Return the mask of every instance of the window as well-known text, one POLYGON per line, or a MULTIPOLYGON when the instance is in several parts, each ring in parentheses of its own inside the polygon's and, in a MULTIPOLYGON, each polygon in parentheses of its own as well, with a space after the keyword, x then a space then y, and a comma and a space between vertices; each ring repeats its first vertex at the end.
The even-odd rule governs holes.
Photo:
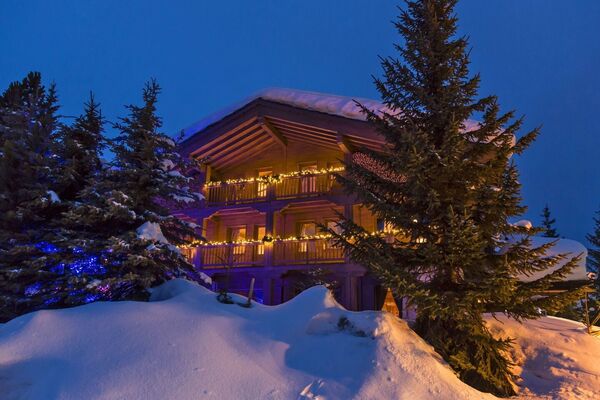
MULTIPOLYGON (((255 237, 256 240, 262 240, 266 235, 266 227, 264 226, 257 226, 255 232, 256 232, 255 237)), ((264 253, 265 245, 261 243, 257 245, 257 254, 260 255, 264 255, 264 253)))
POLYGON ((245 244, 236 244, 236 242, 245 241, 246 239, 246 226, 240 226, 238 227, 234 227, 230 228, 229 234, 229 238, 232 243, 233 241, 233 254, 236 255, 245 253, 245 244))
MULTIPOLYGON (((317 175, 303 175, 300 180, 301 186, 301 193, 312 193, 317 192, 317 175)), ((300 165, 300 172, 316 172, 318 168, 316 163, 304 163, 300 165)))
MULTIPOLYGON (((268 192, 268 183, 260 179, 257 183, 257 197, 259 198, 263 198, 267 196, 268 192)), ((272 176, 273 172, 271 168, 265 168, 258 171, 258 178, 272 176)))
MULTIPOLYGON (((313 222, 304 222, 299 224, 299 236, 304 237, 312 236, 316 235, 316 224, 313 222)), ((310 250, 314 250, 314 241, 301 241, 299 244, 298 251, 305 253, 310 250)))

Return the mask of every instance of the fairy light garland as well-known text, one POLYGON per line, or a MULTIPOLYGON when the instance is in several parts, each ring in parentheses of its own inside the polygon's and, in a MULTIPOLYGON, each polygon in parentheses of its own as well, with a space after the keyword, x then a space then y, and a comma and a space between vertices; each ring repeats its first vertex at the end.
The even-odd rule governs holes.
MULTIPOLYGON (((268 236, 268 235, 261 239, 230 241, 211 241, 207 242, 199 241, 194 241, 188 244, 179 246, 182 249, 188 249, 196 247, 208 247, 228 245, 250 245, 257 244, 262 245, 277 242, 297 242, 311 240, 328 240, 333 238, 333 235, 329 234, 316 234, 318 235, 298 236, 294 236, 285 238, 268 236)), ((375 231, 367 234, 367 236, 385 236, 398 234, 402 231, 394 229, 395 230, 379 231, 375 231)))
POLYGON ((210 181, 205 183, 205 187, 212 187, 227 184, 236 184, 260 182, 262 183, 269 184, 280 183, 283 179, 288 178, 302 176, 306 176, 323 175, 333 173, 341 172, 346 169, 342 166, 337 167, 323 168, 322 169, 297 171, 273 175, 257 177, 244 178, 230 179, 222 181, 210 181))

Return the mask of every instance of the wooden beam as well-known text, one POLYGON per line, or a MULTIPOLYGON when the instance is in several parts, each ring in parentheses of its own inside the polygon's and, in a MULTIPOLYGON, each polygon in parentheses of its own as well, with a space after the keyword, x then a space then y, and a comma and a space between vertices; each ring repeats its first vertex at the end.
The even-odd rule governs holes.
POLYGON ((341 151, 345 154, 350 154, 354 152, 354 150, 351 144, 347 138, 343 135, 339 133, 337 133, 337 144, 341 151))
POLYGON ((213 163, 217 163, 224 157, 228 155, 237 151, 241 147, 249 143, 254 143, 265 139, 270 140, 269 136, 264 134, 264 132, 260 129, 258 129, 246 136, 244 138, 233 143, 228 146, 221 151, 213 154, 212 149, 210 153, 210 158, 209 162, 213 163))
POLYGON ((334 144, 336 143, 336 138, 335 134, 325 134, 325 133, 312 130, 308 130, 292 126, 287 126, 283 125, 279 127, 280 132, 281 132, 287 136, 288 133, 294 133, 305 136, 309 136, 317 138, 322 140, 329 141, 334 144))
POLYGON ((289 140, 292 141, 301 142, 315 145, 335 150, 339 149, 335 142, 331 142, 324 140, 317 139, 309 137, 307 137, 304 135, 292 133, 288 133, 289 140))
POLYGON ((299 132, 306 132, 311 133, 320 137, 329 138, 335 139, 336 135, 336 132, 328 130, 324 130, 314 127, 304 126, 299 124, 293 123, 288 123, 280 121, 273 121, 272 125, 276 126, 280 131, 284 132, 289 129, 292 129, 299 132))
POLYGON ((332 129, 327 129, 317 126, 305 124, 289 120, 269 116, 273 124, 278 124, 289 125, 313 131, 318 131, 335 135, 336 131, 330 130, 332 129))
POLYGON ((258 117, 258 122, 265 132, 271 136, 278 143, 285 148, 287 145, 287 140, 285 136, 263 116, 258 117))
POLYGON ((237 140, 241 137, 258 128, 255 124, 257 118, 252 118, 245 121, 233 129, 218 136, 213 140, 190 152, 190 155, 196 157, 204 152, 212 152, 237 140))
POLYGON ((216 168, 222 171, 229 167, 230 164, 240 161, 240 158, 247 159, 263 151, 267 148, 273 144, 273 142, 270 137, 266 137, 264 140, 250 143, 243 146, 230 153, 225 157, 220 158, 215 160, 214 164, 216 168))

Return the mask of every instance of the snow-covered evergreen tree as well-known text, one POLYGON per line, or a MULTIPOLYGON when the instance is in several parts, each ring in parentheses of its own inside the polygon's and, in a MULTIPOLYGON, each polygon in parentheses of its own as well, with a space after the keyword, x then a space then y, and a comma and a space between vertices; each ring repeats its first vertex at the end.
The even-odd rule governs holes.
POLYGON ((594 271, 600 275, 600 211, 597 211, 596 214, 597 215, 594 219, 594 231, 586 236, 587 240, 589 241, 592 246, 588 250, 588 261, 590 265, 594 270, 594 271))
POLYGON ((53 190, 53 183, 58 173, 58 165, 54 145, 58 125, 56 113, 58 108, 55 86, 44 88, 40 73, 32 72, 20 82, 12 82, 0 98, 0 320, 25 311, 39 304, 39 300, 23 294, 36 292, 38 281, 53 274, 46 268, 52 256, 44 251, 45 241, 53 234, 48 225, 60 212, 60 200, 53 190))
POLYGON ((185 175, 195 167, 177 154, 175 141, 158 131, 161 125, 155 109, 159 88, 155 82, 149 83, 144 91, 144 105, 128 106, 129 113, 116 127, 121 132, 114 142, 115 160, 111 165, 102 165, 100 158, 106 140, 103 136, 103 120, 99 106, 92 97, 85 107, 84 113, 70 125, 59 125, 56 115, 57 107, 54 86, 44 89, 39 73, 30 73, 24 81, 11 84, 0 100, 0 322, 34 309, 75 305, 101 299, 145 298, 148 288, 167 279, 180 276, 196 278, 194 270, 176 246, 199 238, 195 226, 170 215, 170 210, 180 204, 198 201, 201 195, 193 190, 193 180, 185 175))
POLYGON ((110 167, 103 170, 80 195, 82 201, 65 214, 64 225, 70 228, 69 242, 94 257, 98 264, 90 266, 90 273, 86 275, 87 288, 86 294, 108 299, 139 298, 147 295, 147 288, 174 277, 196 278, 192 265, 185 259, 176 246, 200 238, 194 225, 171 216, 171 208, 178 203, 197 202, 201 197, 190 185, 191 179, 185 175, 193 166, 176 152, 176 144, 171 138, 160 132, 161 120, 156 114, 156 103, 160 88, 153 80, 143 90, 143 105, 128 105, 129 114, 114 126, 121 132, 113 141, 114 161, 110 167))
POLYGON ((63 201, 75 200, 81 191, 91 184, 93 179, 101 170, 101 161, 102 151, 106 146, 106 141, 103 136, 103 119, 99 104, 95 101, 94 96, 90 94, 90 100, 86 103, 83 115, 77 117, 72 125, 62 125, 60 132, 60 148, 59 155, 61 162, 60 174, 57 180, 57 192, 63 201))
POLYGON ((454 11, 456 0, 409 0, 395 25, 404 40, 396 47, 401 57, 382 59, 383 77, 375 82, 388 113, 364 109, 369 121, 386 141, 388 151, 381 153, 365 149, 346 165, 346 174, 339 177, 341 183, 378 217, 392 226, 399 232, 395 240, 372 234, 351 220, 342 221, 342 233, 330 232, 354 260, 366 266, 400 297, 407 297, 417 309, 416 331, 444 357, 464 381, 481 390, 503 396, 514 395, 510 364, 506 356, 511 341, 493 338, 482 318, 485 312, 502 312, 519 320, 538 317, 540 309, 553 310, 580 295, 572 292, 538 297, 554 283, 563 279, 578 263, 576 256, 546 277, 525 283, 519 280, 520 275, 547 270, 570 256, 546 257, 545 253, 553 244, 533 248, 529 235, 538 231, 510 224, 508 220, 523 214, 517 168, 511 158, 525 150, 538 134, 537 128, 515 140, 523 120, 513 120, 513 112, 502 114, 495 95, 477 99, 480 75, 470 76, 468 44, 465 37, 456 37, 457 21, 454 11))
POLYGON ((549 206, 546 204, 541 214, 542 218, 541 228, 543 231, 542 236, 554 238, 558 238, 559 236, 556 230, 553 225, 555 224, 556 220, 551 217, 549 206))

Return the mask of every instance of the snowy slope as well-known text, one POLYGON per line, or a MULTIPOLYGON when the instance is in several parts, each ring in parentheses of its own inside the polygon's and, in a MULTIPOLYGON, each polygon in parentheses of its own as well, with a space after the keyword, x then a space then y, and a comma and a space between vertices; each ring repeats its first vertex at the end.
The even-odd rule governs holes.
POLYGON ((352 313, 342 310, 323 287, 313 288, 286 304, 274 307, 256 305, 251 309, 217 303, 214 293, 184 281, 171 281, 155 293, 157 302, 97 303, 65 310, 42 311, 23 316, 0 327, 0 386, 3 399, 351 399, 476 399, 489 398, 464 385, 404 323, 386 314, 375 312, 352 313), (336 328, 340 315, 346 315, 355 326, 341 332, 336 328))
POLYGON ((600 338, 588 335, 583 324, 560 318, 548 317, 520 324, 499 315, 498 320, 488 319, 492 332, 500 336, 517 338, 511 357, 517 364, 517 371, 522 379, 521 385, 525 388, 521 391, 522 398, 545 399, 600 399, 600 338))
MULTIPOLYGON (((312 288, 285 304, 273 307, 257 305, 250 309, 217 303, 214 293, 186 281, 171 281, 155 291, 152 302, 95 303, 71 309, 35 312, 0 326, 0 399, 11 399, 182 399, 493 399, 461 383, 438 356, 401 321, 386 313, 374 312, 349 313, 340 307, 323 287, 312 288), (337 325, 343 315, 350 321, 342 331, 337 325)), ((600 375, 600 368, 583 359, 583 349, 565 349, 570 343, 582 347, 598 360, 600 355, 600 341, 582 335, 570 322, 563 338, 565 345, 556 342, 562 333, 542 325, 548 318, 531 325, 536 331, 521 333, 528 340, 522 344, 527 356, 539 361, 541 354, 554 355, 553 350, 545 349, 546 342, 533 343, 536 336, 551 339, 550 344, 563 346, 556 349, 574 359, 566 362, 570 375, 553 383, 552 390, 564 383, 570 392, 584 370, 595 379, 600 375)), ((546 389, 536 377, 542 367, 535 361, 533 366, 524 361, 524 380, 542 394, 546 389)), ((512 321, 503 326, 512 334, 521 328, 512 321)), ((580 393, 591 394, 592 382, 580 393)))

